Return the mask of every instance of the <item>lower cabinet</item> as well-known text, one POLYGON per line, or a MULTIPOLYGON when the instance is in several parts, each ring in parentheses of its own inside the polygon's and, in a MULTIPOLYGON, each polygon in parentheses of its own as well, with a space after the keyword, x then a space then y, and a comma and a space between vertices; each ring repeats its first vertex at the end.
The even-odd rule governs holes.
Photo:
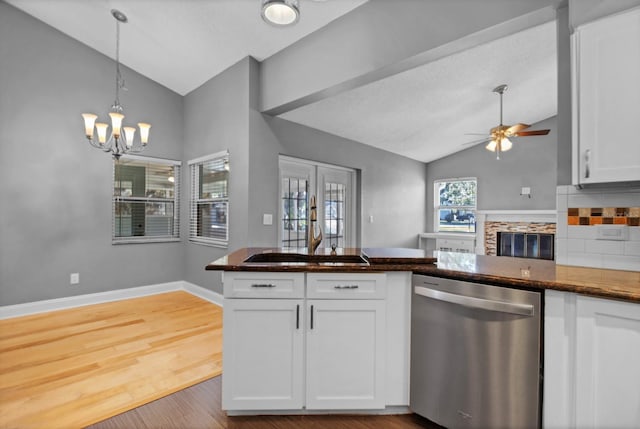
POLYGON ((310 324, 307 332, 306 409, 369 409, 384 408, 385 346, 385 302, 381 300, 334 300, 307 300, 307 309, 310 324))
POLYGON ((387 331, 385 298, 386 294, 385 273, 307 273, 302 284, 299 278, 287 281, 287 274, 259 273, 239 273, 225 273, 224 330, 223 344, 224 358, 222 408, 229 411, 256 410, 294 410, 381 409, 385 407, 385 364, 387 331))
POLYGON ((303 360, 304 332, 302 324, 304 320, 304 301, 300 299, 227 299, 224 304, 223 323, 224 328, 223 347, 223 389, 222 408, 235 410, 270 409, 301 409, 304 403, 303 378, 303 360))
POLYGON ((589 297, 557 291, 546 291, 545 296, 545 365, 543 409, 543 428, 565 427, 592 428, 639 428, 640 422, 640 304, 589 297))

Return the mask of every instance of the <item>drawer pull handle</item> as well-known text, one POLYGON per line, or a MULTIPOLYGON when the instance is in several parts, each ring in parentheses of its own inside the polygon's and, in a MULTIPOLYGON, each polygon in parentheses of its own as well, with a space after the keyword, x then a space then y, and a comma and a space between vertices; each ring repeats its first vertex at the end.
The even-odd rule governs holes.
POLYGON ((254 288, 274 288, 277 286, 273 284, 252 284, 251 287, 254 288))
POLYGON ((311 305, 310 308, 310 329, 313 330, 314 328, 314 305, 311 305))
POLYGON ((296 328, 298 331, 299 327, 299 319, 300 311, 299 313, 300 307, 299 303, 296 307, 296 328))
POLYGON ((337 285, 333 287, 335 288, 333 289, 338 289, 342 290, 349 289, 357 289, 360 287, 357 285, 337 285))

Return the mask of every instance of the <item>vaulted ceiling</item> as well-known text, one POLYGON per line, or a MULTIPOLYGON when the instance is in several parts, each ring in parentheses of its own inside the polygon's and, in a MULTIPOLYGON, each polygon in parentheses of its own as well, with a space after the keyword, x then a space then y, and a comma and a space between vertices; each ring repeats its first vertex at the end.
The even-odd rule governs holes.
MULTIPOLYGON (((282 118, 415 159, 427 162, 469 147, 463 144, 478 138, 466 133, 485 133, 499 122, 498 97, 490 91, 497 85, 505 83, 510 87, 505 94, 504 123, 535 123, 555 115, 557 110, 556 26, 554 20, 548 20, 437 59, 331 95, 280 113, 282 118)), ((115 55, 115 21, 109 11, 117 8, 128 16, 129 22, 121 27, 121 62, 127 66, 182 95, 188 93, 236 62, 249 55, 261 61, 284 49, 347 14, 356 14, 366 0, 301 0, 301 20, 293 27, 282 29, 267 25, 260 17, 260 0, 5 0, 11 4, 113 59, 115 55)), ((494 7, 507 4, 509 0, 474 0, 494 7)), ((460 13, 464 14, 466 0, 446 0, 459 3, 460 13)), ((554 1, 544 0, 542 6, 554 1)))

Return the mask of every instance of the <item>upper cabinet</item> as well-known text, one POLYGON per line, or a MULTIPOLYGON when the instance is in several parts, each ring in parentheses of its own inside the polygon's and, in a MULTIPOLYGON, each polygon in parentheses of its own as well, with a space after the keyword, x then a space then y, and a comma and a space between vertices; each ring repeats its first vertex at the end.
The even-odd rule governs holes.
POLYGON ((636 131, 640 123, 640 7, 577 27, 572 37, 573 151, 573 185, 635 181, 640 181, 640 133, 636 131))

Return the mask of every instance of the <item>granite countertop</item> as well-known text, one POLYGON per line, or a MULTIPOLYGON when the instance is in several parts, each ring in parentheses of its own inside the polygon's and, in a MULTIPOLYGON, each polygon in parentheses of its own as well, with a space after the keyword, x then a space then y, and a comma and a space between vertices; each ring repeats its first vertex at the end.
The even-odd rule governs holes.
MULTIPOLYGON (((336 249, 339 255, 364 255, 369 264, 297 262, 246 263, 245 260, 253 255, 267 253, 306 253, 306 249, 250 248, 242 248, 207 265, 205 270, 242 271, 299 271, 310 272, 337 271, 341 272, 386 271, 411 271, 415 273, 476 282, 482 282, 520 288, 551 289, 593 296, 636 302, 640 303, 640 271, 625 271, 557 265, 552 261, 532 259, 490 256, 450 252, 428 251, 417 249, 385 248, 358 248, 336 249)), ((328 255, 331 249, 319 249, 319 255, 328 255)))

